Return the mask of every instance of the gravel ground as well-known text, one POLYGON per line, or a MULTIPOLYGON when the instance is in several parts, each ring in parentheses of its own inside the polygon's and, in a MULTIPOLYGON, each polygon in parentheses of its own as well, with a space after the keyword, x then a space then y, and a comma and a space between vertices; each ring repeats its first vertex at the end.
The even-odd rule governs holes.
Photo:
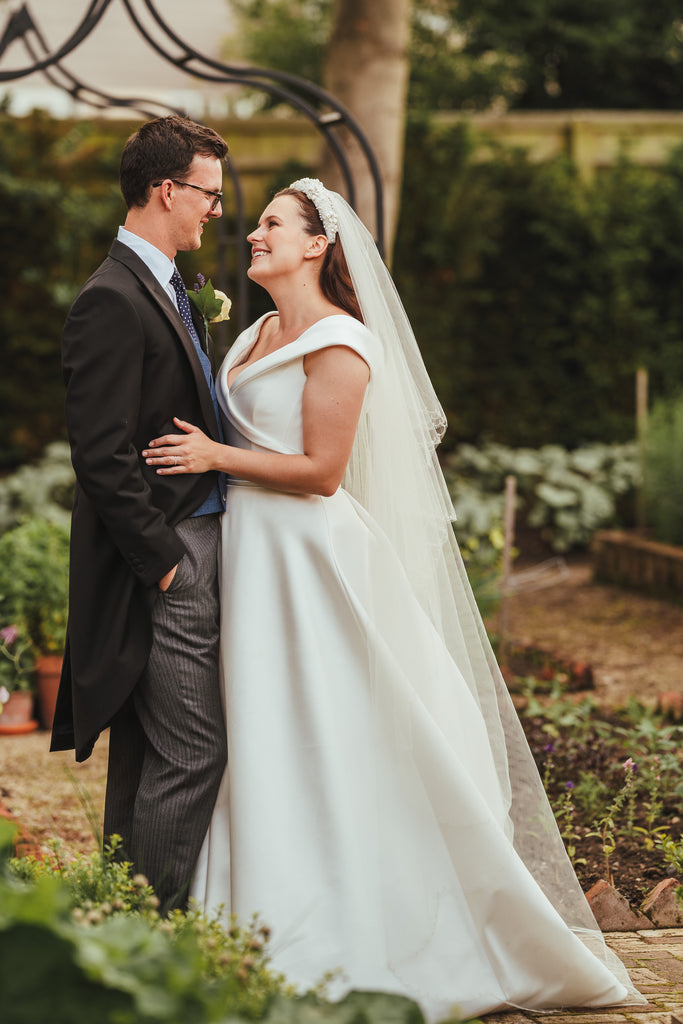
POLYGON ((65 855, 93 851, 97 845, 96 835, 89 820, 89 813, 79 796, 79 792, 87 794, 86 802, 91 801, 98 830, 102 822, 108 747, 108 734, 101 737, 92 756, 82 764, 75 763, 72 751, 49 753, 50 734, 41 730, 21 735, 0 735, 0 799, 11 812, 42 845, 58 837, 65 855))
POLYGON ((683 606, 657 600, 614 587, 592 583, 592 567, 587 559, 567 567, 563 574, 557 573, 549 575, 550 584, 535 590, 522 590, 511 598, 508 614, 509 634, 515 641, 532 643, 560 657, 585 662, 592 666, 595 685, 594 697, 604 706, 617 706, 625 703, 631 694, 644 702, 654 703, 660 694, 670 692, 683 694, 683 606))

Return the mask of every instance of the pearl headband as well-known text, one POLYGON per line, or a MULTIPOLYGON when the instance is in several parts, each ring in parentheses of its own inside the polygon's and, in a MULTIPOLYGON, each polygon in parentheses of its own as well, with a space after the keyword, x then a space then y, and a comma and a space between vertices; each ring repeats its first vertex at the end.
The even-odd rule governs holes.
POLYGON ((320 217, 328 242, 334 243, 338 232, 338 219, 331 196, 320 180, 311 178, 302 178, 289 185, 291 189, 302 192, 313 202, 320 217))

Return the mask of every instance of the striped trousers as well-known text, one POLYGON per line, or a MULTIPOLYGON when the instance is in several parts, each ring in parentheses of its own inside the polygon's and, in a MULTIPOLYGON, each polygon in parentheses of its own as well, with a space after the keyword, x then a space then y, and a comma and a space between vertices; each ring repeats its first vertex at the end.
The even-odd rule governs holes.
POLYGON ((227 758, 227 742, 220 690, 218 663, 219 637, 218 563, 219 515, 208 515, 185 519, 175 529, 187 548, 168 591, 158 593, 153 612, 153 644, 145 672, 128 701, 111 723, 109 761, 104 825, 105 837, 117 833, 123 837, 123 855, 132 861, 136 871, 146 874, 161 902, 160 913, 184 906, 195 865, 209 824, 227 758))

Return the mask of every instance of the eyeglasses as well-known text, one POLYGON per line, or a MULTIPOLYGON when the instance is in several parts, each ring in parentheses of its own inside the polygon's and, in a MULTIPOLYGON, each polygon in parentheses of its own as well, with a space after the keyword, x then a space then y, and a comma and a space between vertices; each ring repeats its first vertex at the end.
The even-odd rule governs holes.
MULTIPOLYGON (((223 195, 223 191, 212 191, 190 183, 173 179, 163 179, 166 180, 170 180, 176 185, 184 187, 188 187, 201 192, 208 196, 212 197, 212 201, 209 210, 214 211, 222 200, 223 195)), ((160 187, 163 183, 163 181, 159 181, 152 184, 152 188, 160 187)))

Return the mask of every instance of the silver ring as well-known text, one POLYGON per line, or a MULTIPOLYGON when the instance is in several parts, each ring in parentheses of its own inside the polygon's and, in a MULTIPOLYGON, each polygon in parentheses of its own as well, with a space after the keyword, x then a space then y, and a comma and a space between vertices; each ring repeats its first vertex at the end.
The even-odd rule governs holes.
POLYGON ((177 464, 177 456, 174 455, 174 461, 173 465, 176 466, 177 464))

